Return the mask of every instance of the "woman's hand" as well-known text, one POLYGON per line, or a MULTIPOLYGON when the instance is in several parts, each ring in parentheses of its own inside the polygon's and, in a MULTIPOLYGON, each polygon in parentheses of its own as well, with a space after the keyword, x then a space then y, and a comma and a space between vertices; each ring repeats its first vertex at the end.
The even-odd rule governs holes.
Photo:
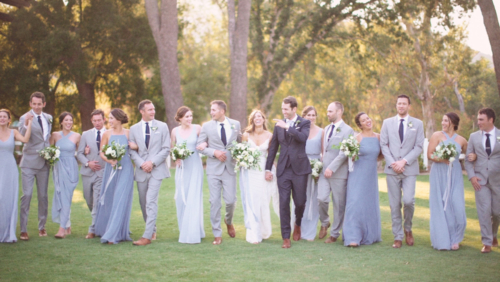
POLYGON ((201 151, 205 149, 208 145, 207 142, 202 142, 204 143, 200 143, 196 148, 197 150, 201 151))
POLYGON ((115 167, 118 162, 117 160, 108 160, 106 161, 114 167, 114 165, 115 167))
POLYGON ((473 162, 476 161, 477 157, 477 155, 473 153, 470 153, 467 157, 467 158, 469 162, 473 162))
POLYGON ((90 154, 90 147, 87 145, 84 150, 84 155, 86 155, 90 154))
POLYGON ((175 162, 176 167, 179 167, 181 165, 182 161, 181 159, 177 159, 175 162))
POLYGON ((132 150, 136 150, 137 152, 138 148, 138 145, 135 143, 131 141, 128 141, 129 148, 132 150))

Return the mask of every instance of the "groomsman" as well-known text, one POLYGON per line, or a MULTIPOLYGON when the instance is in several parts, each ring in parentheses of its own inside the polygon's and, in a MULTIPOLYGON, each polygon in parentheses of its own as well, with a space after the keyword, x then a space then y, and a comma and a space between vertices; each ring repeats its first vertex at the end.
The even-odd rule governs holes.
POLYGON ((467 158, 465 162, 465 166, 469 178, 475 190, 476 205, 480 227, 483 246, 481 253, 490 253, 492 246, 498 246, 497 235, 500 217, 500 132, 494 125, 496 116, 494 111, 490 108, 484 108, 479 111, 477 119, 480 130, 475 132, 470 135, 467 151, 467 158), (474 161, 469 155, 474 154, 477 156, 474 161))
POLYGON ((208 157, 207 161, 206 170, 210 196, 210 216, 214 238, 213 245, 218 245, 222 243, 221 213, 220 211, 222 206, 221 197, 221 193, 226 205, 226 212, 224 221, 227 226, 227 230, 229 235, 234 238, 236 233, 232 222, 234 211, 236 204, 236 175, 234 171, 234 163, 231 154, 229 150, 232 146, 233 141, 241 142, 241 138, 240 123, 225 116, 227 107, 224 101, 216 100, 211 102, 211 113, 212 120, 203 124, 198 140, 197 146, 205 142, 208 144, 206 148, 200 152, 208 157))
POLYGON ((344 154, 339 154, 339 150, 332 147, 338 146, 343 140, 354 134, 354 130, 342 120, 344 108, 341 102, 333 102, 328 107, 327 114, 330 124, 325 129, 323 158, 324 172, 320 177, 318 183, 318 198, 321 227, 318 238, 322 239, 327 235, 330 224, 329 214, 328 216, 330 193, 333 204, 333 225, 331 229, 330 236, 324 243, 331 243, 336 242, 342 228, 344 216, 346 200, 346 195, 348 172, 348 165, 347 158, 344 154))
POLYGON ((295 206, 295 223, 293 235, 293 240, 298 241, 301 237, 301 223, 306 203, 307 180, 308 176, 311 172, 311 168, 309 160, 305 151, 306 142, 308 138, 311 124, 309 120, 304 119, 296 114, 298 104, 294 97, 289 96, 283 100, 282 105, 283 120, 277 120, 269 147, 269 151, 266 163, 266 168, 265 179, 270 182, 274 176, 271 171, 274 160, 279 148, 280 148, 280 154, 276 171, 280 201, 280 212, 281 232, 283 240, 282 248, 291 248, 290 235, 291 231, 290 206, 290 196, 292 196, 295 206))
POLYGON ((161 121, 155 120, 155 108, 153 104, 150 100, 144 100, 139 103, 138 108, 142 116, 142 120, 131 127, 129 134, 129 140, 138 145, 138 151, 130 150, 131 157, 135 165, 135 179, 137 182, 140 203, 144 220, 146 221, 145 231, 140 240, 133 242, 133 245, 146 245, 151 243, 151 240, 156 240, 156 221, 158 209, 158 198, 161 185, 163 179, 170 177, 170 172, 167 167, 165 162, 170 152, 170 133, 167 124, 161 121))
POLYGON ((105 120, 104 112, 99 109, 95 109, 91 114, 91 121, 94 127, 93 128, 82 133, 81 141, 80 141, 77 153, 77 158, 81 165, 80 172, 82 176, 83 190, 84 197, 91 213, 92 221, 85 239, 95 238, 95 221, 97 213, 97 205, 93 206, 99 200, 105 163, 100 156, 101 138, 106 130, 104 126, 105 120))
POLYGON ((416 178, 419 173, 419 169, 418 158, 422 152, 424 139, 423 124, 420 120, 409 116, 408 112, 411 102, 409 97, 405 95, 398 95, 396 105, 398 114, 394 117, 384 120, 381 131, 380 138, 381 149, 386 161, 385 172, 387 175, 387 182, 392 221, 392 229, 394 237, 394 241, 393 248, 400 248, 402 245, 403 233, 405 237, 406 244, 410 246, 414 245, 414 239, 412 235, 412 220, 414 212, 414 199, 416 182, 416 178), (404 234, 402 227, 401 200, 403 200, 404 220, 404 234))
POLYGON ((47 236, 45 225, 47 219, 48 207, 48 188, 49 166, 43 158, 38 153, 38 151, 50 145, 49 142, 53 119, 51 115, 42 112, 46 104, 44 94, 40 92, 34 92, 30 98, 30 106, 32 109, 21 117, 19 121, 19 132, 24 135, 27 129, 28 121, 33 119, 30 139, 28 143, 24 144, 23 151, 23 156, 20 164, 22 177, 22 186, 23 194, 21 198, 20 221, 21 232, 20 237, 21 240, 28 240, 27 225, 31 199, 32 198, 33 186, 35 179, 37 183, 37 192, 38 204, 39 236, 47 236))

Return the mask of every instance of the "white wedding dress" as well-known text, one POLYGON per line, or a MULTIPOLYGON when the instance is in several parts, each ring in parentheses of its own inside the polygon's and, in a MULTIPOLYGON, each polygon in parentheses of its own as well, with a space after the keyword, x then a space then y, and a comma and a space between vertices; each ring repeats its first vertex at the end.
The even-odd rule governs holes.
MULTIPOLYGON (((272 181, 265 181, 265 167, 268 153, 269 139, 259 146, 257 146, 250 138, 248 143, 251 147, 256 148, 261 152, 260 161, 259 161, 261 170, 255 169, 248 169, 248 191, 247 195, 248 195, 243 203, 245 212, 246 240, 251 243, 260 243, 262 239, 266 239, 270 237, 272 233, 272 228, 270 214, 270 203, 272 199, 273 209, 279 218, 279 197, 276 179, 274 176, 272 181)), ((273 175, 275 175, 275 169, 273 165, 273 175)))

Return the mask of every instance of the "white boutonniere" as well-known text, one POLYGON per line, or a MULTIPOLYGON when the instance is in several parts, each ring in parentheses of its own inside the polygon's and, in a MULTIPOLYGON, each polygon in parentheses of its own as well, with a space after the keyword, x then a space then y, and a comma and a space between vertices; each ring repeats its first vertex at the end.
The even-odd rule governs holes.
POLYGON ((53 119, 51 118, 49 118, 49 123, 52 124, 53 124, 53 119))
POLYGON ((410 121, 408 124, 409 129, 410 128, 413 128, 413 123, 410 121))
POLYGON ((497 139, 497 142, 500 142, 500 136, 495 138, 497 139))
POLYGON ((159 128, 157 127, 151 127, 151 130, 154 132, 159 128))
POLYGON ((341 128, 339 127, 337 127, 335 131, 335 135, 339 134, 341 132, 341 128))
POLYGON ((234 124, 231 124, 231 129, 233 129, 234 131, 235 127, 234 124))

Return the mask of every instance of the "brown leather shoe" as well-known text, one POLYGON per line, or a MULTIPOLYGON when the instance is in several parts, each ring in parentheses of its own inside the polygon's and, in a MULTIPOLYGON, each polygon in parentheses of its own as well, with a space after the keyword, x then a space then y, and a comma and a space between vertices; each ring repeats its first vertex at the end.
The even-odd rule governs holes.
POLYGON ((293 235, 293 240, 295 241, 299 241, 301 238, 301 227, 296 225, 295 223, 293 235))
POLYGON ((151 240, 150 240, 146 238, 141 238, 140 240, 136 241, 133 242, 133 245, 140 246, 144 246, 150 244, 151 244, 151 240))
POLYGON ((85 238, 87 239, 91 239, 95 238, 95 233, 88 233, 85 238))
POLYGON ((27 232, 21 232, 20 235, 20 240, 27 241, 29 240, 29 237, 27 232))
POLYGON ((483 247, 481 251, 481 253, 490 253, 491 251, 491 246, 485 245, 483 245, 483 247))
POLYGON ((214 245, 220 245, 222 241, 222 238, 220 237, 215 237, 214 241, 211 243, 214 245))
POLYGON ((47 233, 45 229, 41 229, 43 230, 39 230, 39 235, 40 237, 44 237, 47 236, 47 233))
POLYGON ((337 238, 336 238, 332 236, 331 236, 325 240, 325 243, 333 243, 337 241, 337 238))
POLYGON ((493 239, 492 247, 498 247, 499 246, 498 243, 498 239, 496 238, 493 239))
POLYGON ((400 240, 395 240, 393 245, 391 246, 394 248, 401 248, 402 244, 402 241, 400 240))
POLYGON ((290 239, 283 239, 283 243, 282 248, 287 249, 291 247, 291 243, 290 239))
POLYGON ((152 240, 156 240, 156 233, 157 232, 153 233, 151 240, 154 241, 152 240))
POLYGON ((405 240, 407 245, 409 246, 413 246, 414 244, 414 239, 412 235, 412 232, 410 231, 405 231, 405 240))
POLYGON ((227 226, 227 231, 230 237, 233 238, 235 237, 236 233, 235 229, 233 224, 227 224, 226 219, 224 219, 224 221, 227 226))
POLYGON ((347 246, 348 247, 352 247, 355 248, 360 246, 356 243, 352 243, 347 246))
POLYGON ((328 231, 329 226, 330 228, 330 223, 327 223, 329 224, 325 227, 321 226, 321 228, 319 234, 319 239, 322 239, 327 235, 328 231))

